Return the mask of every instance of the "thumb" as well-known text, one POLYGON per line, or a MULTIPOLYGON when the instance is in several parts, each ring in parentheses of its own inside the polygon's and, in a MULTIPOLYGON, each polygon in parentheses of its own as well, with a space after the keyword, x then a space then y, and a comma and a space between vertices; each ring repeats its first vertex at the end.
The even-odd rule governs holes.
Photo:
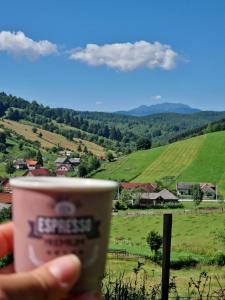
POLYGON ((78 279, 80 274, 81 265, 79 260, 76 256, 71 254, 56 259, 30 272, 21 273, 10 275, 4 275, 0 276, 0 299, 3 300, 57 300, 66 295, 69 290, 78 279))

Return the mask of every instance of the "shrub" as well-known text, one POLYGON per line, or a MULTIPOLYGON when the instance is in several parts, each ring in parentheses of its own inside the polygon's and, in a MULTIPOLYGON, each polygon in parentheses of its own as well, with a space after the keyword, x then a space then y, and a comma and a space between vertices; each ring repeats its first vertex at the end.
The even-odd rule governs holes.
POLYGON ((225 254, 223 253, 218 253, 210 262, 210 264, 215 264, 219 266, 225 266, 225 254))
POLYGON ((5 208, 7 207, 5 207, 1 209, 0 214, 0 223, 1 223, 11 220, 12 216, 12 214, 11 207, 5 208))
POLYGON ((126 203, 124 201, 120 201, 120 200, 116 202, 115 207, 117 210, 126 210, 128 208, 126 203))
POLYGON ((180 258, 176 260, 172 260, 170 263, 170 265, 171 269, 178 270, 184 268, 188 268, 195 267, 199 262, 198 260, 190 256, 184 258, 180 258))

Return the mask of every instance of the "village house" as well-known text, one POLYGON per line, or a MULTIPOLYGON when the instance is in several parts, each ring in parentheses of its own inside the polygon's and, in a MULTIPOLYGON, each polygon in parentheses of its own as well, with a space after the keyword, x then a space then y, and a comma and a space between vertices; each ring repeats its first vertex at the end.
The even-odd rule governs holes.
POLYGON ((62 157, 58 157, 55 162, 57 169, 58 170, 65 170, 69 171, 74 170, 72 169, 80 164, 80 158, 74 158, 62 157))
POLYGON ((194 185, 193 183, 185 182, 180 182, 178 183, 177 183, 176 187, 177 191, 177 195, 184 196, 191 196, 192 194, 192 190, 193 192, 194 185))
POLYGON ((163 190, 157 193, 140 193, 139 203, 140 207, 149 207, 153 206, 157 204, 162 204, 168 202, 178 202, 179 199, 172 193, 166 189, 163 189, 163 190))
MULTIPOLYGON (((177 195, 184 197, 191 198, 193 194, 193 190, 195 185, 198 184, 198 183, 182 182, 178 183, 177 184, 177 195)), ((199 186, 203 193, 203 198, 206 199, 212 199, 216 198, 216 187, 214 184, 210 183, 199 183, 199 186)))
POLYGON ((23 159, 17 159, 13 161, 13 164, 16 169, 24 170, 28 168, 26 161, 23 159))
POLYGON ((38 168, 38 164, 37 160, 26 160, 26 163, 29 170, 33 170, 37 168, 38 168))
POLYGON ((120 184, 120 188, 123 189, 130 190, 134 189, 141 188, 149 192, 154 192, 157 188, 158 187, 157 184, 153 183, 142 183, 126 182, 121 182, 120 184))
POLYGON ((216 186, 214 184, 210 183, 200 183, 200 189, 202 190, 203 194, 203 198, 206 199, 215 199, 216 197, 217 189, 216 191, 216 186))
POLYGON ((30 170, 26 172, 25 176, 50 176, 51 174, 51 173, 48 169, 44 168, 40 168, 36 169, 30 170))
POLYGON ((73 166, 78 166, 80 163, 80 158, 79 157, 77 158, 70 158, 69 161, 72 165, 73 166))

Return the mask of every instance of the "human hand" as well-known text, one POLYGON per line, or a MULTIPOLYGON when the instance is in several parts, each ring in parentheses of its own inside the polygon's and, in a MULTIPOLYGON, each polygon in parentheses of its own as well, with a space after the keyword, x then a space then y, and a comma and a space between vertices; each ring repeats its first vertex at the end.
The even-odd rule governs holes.
MULTIPOLYGON (((12 265, 0 269, 0 300, 58 300, 66 296, 71 287, 76 283, 79 277, 81 268, 80 261, 76 256, 71 254, 72 255, 67 255, 57 258, 30 272, 18 273, 14 273, 14 266, 12 265)), ((8 223, 6 224, 0 225, 0 257, 2 257, 13 251, 13 223, 8 223)), ((74 298, 63 298, 67 300, 94 300, 101 299, 99 295, 95 296, 90 294, 84 294, 86 295, 81 295, 74 298)))

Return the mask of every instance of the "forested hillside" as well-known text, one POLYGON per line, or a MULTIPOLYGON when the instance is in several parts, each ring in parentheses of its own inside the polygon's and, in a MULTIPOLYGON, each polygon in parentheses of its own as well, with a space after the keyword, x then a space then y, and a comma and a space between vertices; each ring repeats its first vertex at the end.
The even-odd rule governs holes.
POLYGON ((153 147, 165 144, 179 135, 185 134, 189 130, 194 130, 211 122, 225 118, 225 112, 201 112, 190 115, 183 115, 174 113, 160 114, 144 117, 140 117, 124 116, 111 113, 95 112, 84 112, 63 108, 52 108, 39 104, 35 101, 29 102, 23 99, 0 92, 0 117, 4 117, 11 120, 18 121, 23 119, 39 125, 42 129, 61 134, 70 139, 77 138, 81 138, 98 144, 108 149, 123 153, 128 153, 137 149, 137 141, 141 136, 152 140, 153 147), (56 123, 69 125, 71 127, 62 129, 56 123))

